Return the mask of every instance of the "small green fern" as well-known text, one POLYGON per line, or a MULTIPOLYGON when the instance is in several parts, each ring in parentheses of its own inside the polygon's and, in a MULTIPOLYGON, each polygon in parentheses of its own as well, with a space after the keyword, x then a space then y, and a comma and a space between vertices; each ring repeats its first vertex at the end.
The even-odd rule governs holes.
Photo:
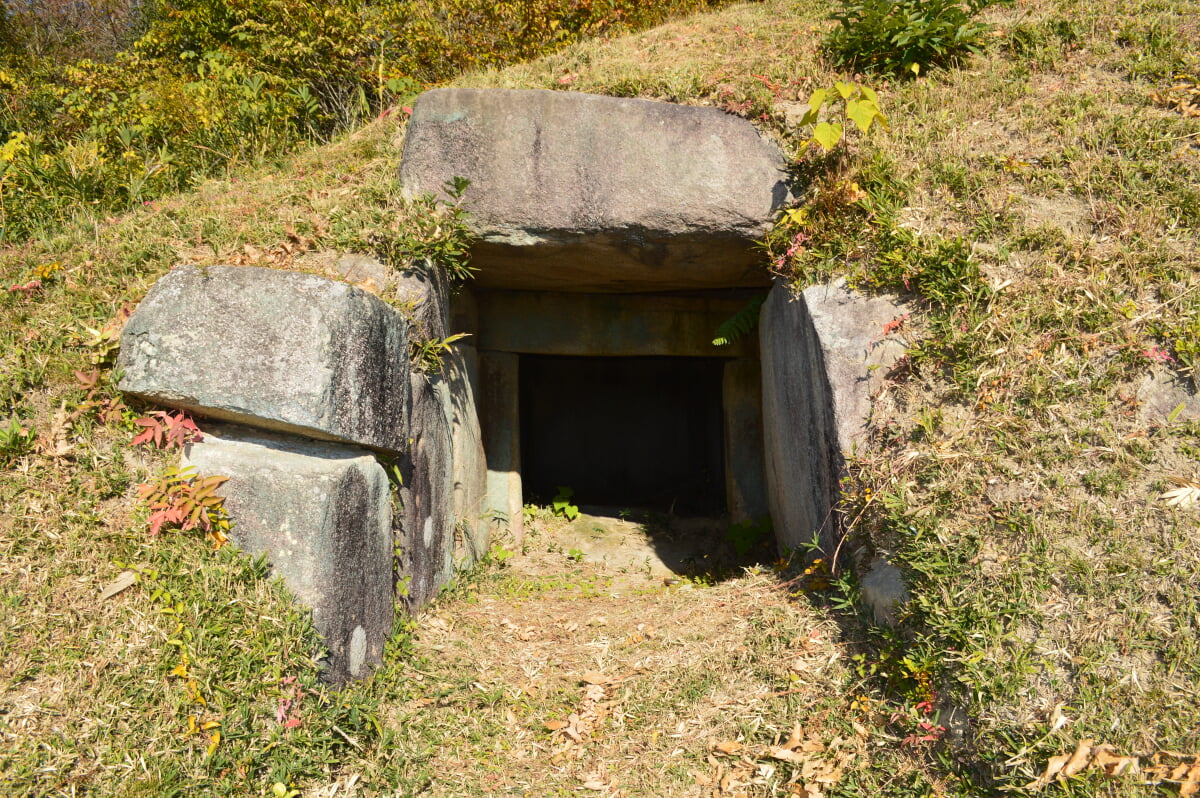
POLYGON ((732 344, 753 329, 757 325, 765 296, 760 296, 752 299, 741 309, 728 319, 720 324, 716 330, 712 342, 712 346, 724 346, 732 344))

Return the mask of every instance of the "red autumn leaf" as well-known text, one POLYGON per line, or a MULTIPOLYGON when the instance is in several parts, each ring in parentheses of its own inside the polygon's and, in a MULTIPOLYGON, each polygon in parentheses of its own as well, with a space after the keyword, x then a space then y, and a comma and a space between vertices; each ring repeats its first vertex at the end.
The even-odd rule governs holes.
POLYGON ((135 424, 144 428, 142 432, 135 436, 131 443, 134 445, 142 445, 153 441, 158 448, 161 448, 162 433, 162 429, 158 422, 151 418, 145 417, 135 420, 135 424))
POLYGON ((165 524, 177 524, 182 522, 184 515, 183 511, 178 508, 170 507, 152 513, 148 520, 150 528, 151 535, 157 535, 165 524))

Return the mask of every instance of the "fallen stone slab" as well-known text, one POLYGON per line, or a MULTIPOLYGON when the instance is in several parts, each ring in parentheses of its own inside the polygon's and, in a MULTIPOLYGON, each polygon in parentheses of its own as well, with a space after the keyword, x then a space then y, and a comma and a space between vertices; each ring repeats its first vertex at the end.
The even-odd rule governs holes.
POLYGON ((409 197, 438 194, 453 177, 471 180, 463 198, 470 226, 479 239, 473 246, 472 264, 480 269, 476 280, 482 287, 539 290, 625 292, 767 285, 762 253, 755 246, 789 198, 784 154, 745 120, 716 109, 558 91, 438 89, 419 96, 408 125, 400 175, 402 189, 409 197))
POLYGON ((363 449, 263 432, 233 425, 205 425, 203 440, 186 446, 181 465, 195 467, 200 474, 228 476, 220 491, 232 523, 231 540, 252 555, 266 554, 271 566, 301 602, 313 610, 313 622, 328 648, 324 677, 335 684, 366 676, 381 661, 384 645, 393 627, 393 561, 389 480, 373 456, 363 449))
POLYGON ((835 510, 845 459, 865 438, 874 394, 905 349, 888 324, 906 316, 905 308, 888 297, 867 297, 850 290, 842 279, 828 284, 811 286, 798 297, 781 281, 772 288, 761 312, 759 335, 763 381, 763 420, 768 499, 778 543, 785 550, 806 546, 817 537, 828 552, 833 552, 841 540, 835 510))
POLYGON ((157 404, 186 409, 208 417, 327 440, 337 440, 392 453, 407 449, 407 410, 409 399, 408 323, 403 315, 372 294, 347 284, 305 274, 254 267, 179 266, 155 284, 124 327, 118 365, 123 373, 119 388, 126 393, 157 404))

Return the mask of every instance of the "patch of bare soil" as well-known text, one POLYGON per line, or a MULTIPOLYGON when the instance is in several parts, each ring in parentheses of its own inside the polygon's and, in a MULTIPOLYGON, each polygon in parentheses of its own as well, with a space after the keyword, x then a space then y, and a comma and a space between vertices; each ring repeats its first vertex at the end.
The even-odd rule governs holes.
POLYGON ((419 622, 417 650, 436 667, 414 677, 429 686, 424 694, 392 719, 412 734, 418 726, 441 740, 432 755, 427 795, 590 794, 608 796, 793 795, 823 777, 828 783, 865 750, 863 738, 840 735, 831 720, 845 712, 835 697, 846 680, 846 655, 836 623, 801 597, 799 601, 773 572, 754 568, 715 584, 667 572, 631 523, 582 515, 575 523, 536 521, 522 548, 466 596, 438 604, 419 622), (441 722, 470 724, 451 735, 437 731, 441 722), (624 549, 628 566, 613 560, 624 549))

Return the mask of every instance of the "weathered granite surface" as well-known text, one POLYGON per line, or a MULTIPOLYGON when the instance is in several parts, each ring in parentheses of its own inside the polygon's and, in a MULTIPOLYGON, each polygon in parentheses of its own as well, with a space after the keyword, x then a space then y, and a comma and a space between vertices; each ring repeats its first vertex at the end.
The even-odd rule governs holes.
POLYGON ((487 511, 507 525, 518 543, 523 539, 523 491, 520 467, 519 356, 513 352, 479 351, 480 390, 478 396, 480 423, 486 456, 487 511))
MULTIPOLYGON (((454 567, 468 567, 487 553, 490 528, 485 520, 486 488, 486 463, 475 399, 478 365, 471 337, 454 342, 440 357, 440 368, 435 374, 413 374, 413 404, 410 434, 414 446, 404 465, 411 475, 411 482, 402 490, 407 511, 396 527, 401 546, 404 576, 409 578, 407 601, 415 607, 432 597, 451 578, 454 567), (409 503, 434 512, 407 512, 409 503), (433 511, 435 502, 449 502, 447 506, 433 511), (427 520, 431 524, 428 537, 425 530, 427 520)), ((444 272, 429 262, 418 262, 405 269, 395 282, 394 293, 413 320, 412 338, 439 341, 461 331, 450 327, 451 286, 444 272)))
POLYGON ((769 502, 779 547, 793 549, 812 542, 816 535, 831 553, 839 541, 838 521, 832 509, 836 503, 845 458, 864 438, 871 408, 871 394, 879 387, 890 366, 903 354, 904 346, 890 337, 884 325, 905 315, 905 309, 888 298, 863 296, 849 290, 841 280, 825 285, 811 286, 796 298, 785 283, 776 283, 763 307, 759 331, 763 376, 763 425, 769 502))
POLYGON ((479 378, 478 356, 475 347, 460 342, 444 359, 443 378, 447 383, 452 445, 453 514, 458 532, 456 539, 457 567, 468 567, 487 555, 490 543, 491 520, 487 510, 487 463, 476 405, 476 388, 479 378))
POLYGON ((446 411, 450 402, 449 392, 443 380, 415 372, 412 376, 411 443, 410 452, 399 465, 402 476, 402 485, 399 491, 400 505, 393 527, 399 561, 398 578, 398 597, 413 610, 431 601, 453 575, 455 555, 453 445, 450 419, 446 411))
POLYGON ((409 389, 408 324, 403 315, 373 295, 347 284, 305 274, 252 267, 213 266, 204 269, 181 265, 156 282, 125 326, 118 364, 123 373, 119 389, 144 400, 250 426, 351 443, 391 453, 407 449, 409 389))
POLYGON ((714 109, 558 91, 438 89, 419 96, 409 121, 400 173, 402 189, 410 196, 438 194, 452 177, 464 177, 472 181, 463 197, 469 223, 480 239, 472 248, 480 286, 516 289, 621 292, 766 285, 767 277, 754 243, 770 228, 774 214, 789 198, 783 153, 745 120, 714 109))
POLYGON ((381 661, 384 644, 393 626, 393 562, 389 484, 384 470, 368 451, 339 444, 300 439, 231 425, 206 425, 204 439, 186 447, 181 463, 207 475, 220 474, 229 478, 219 489, 232 522, 231 541, 253 555, 266 554, 272 567, 301 602, 312 609, 314 624, 329 648, 325 677, 334 683, 365 676, 381 661))
POLYGON ((847 454, 864 443, 872 408, 872 399, 884 384, 889 370, 906 351, 906 344, 884 326, 908 318, 909 310, 890 296, 868 296, 849 289, 843 278, 828 283, 810 286, 803 291, 802 297, 818 339, 826 375, 833 393, 833 409, 839 445, 847 454))

